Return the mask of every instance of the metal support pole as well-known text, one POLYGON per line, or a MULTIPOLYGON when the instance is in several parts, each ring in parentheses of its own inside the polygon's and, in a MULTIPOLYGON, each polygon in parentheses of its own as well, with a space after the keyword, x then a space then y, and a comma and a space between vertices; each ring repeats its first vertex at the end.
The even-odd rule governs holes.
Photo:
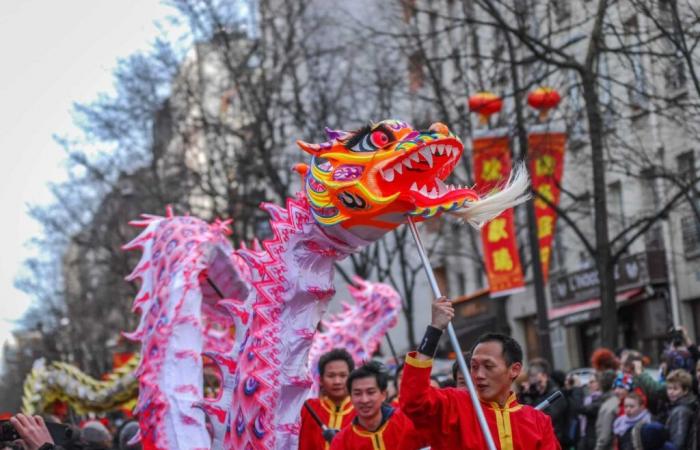
MULTIPOLYGON (((484 415, 478 395, 476 391, 464 358, 462 350, 453 327, 452 323, 449 323, 447 329, 451 344, 456 354, 459 367, 464 377, 480 425, 489 450, 497 450, 484 415)), ((436 280, 429 260, 426 254, 417 227, 409 215, 407 224, 412 234, 434 295, 436 299, 443 296, 436 280)))

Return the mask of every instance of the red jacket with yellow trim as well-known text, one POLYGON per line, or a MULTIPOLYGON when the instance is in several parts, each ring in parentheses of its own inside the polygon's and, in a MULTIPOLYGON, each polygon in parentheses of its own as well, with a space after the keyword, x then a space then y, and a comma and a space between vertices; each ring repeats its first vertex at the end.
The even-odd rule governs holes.
POLYGON ((382 410, 383 418, 382 425, 375 431, 369 431, 360 425, 357 418, 353 420, 351 426, 345 428, 334 438, 330 450, 417 450, 427 445, 418 435, 408 417, 399 410, 389 405, 383 405, 382 410))
MULTIPOLYGON (((349 396, 348 396, 339 407, 335 403, 326 397, 310 399, 306 401, 328 428, 342 429, 349 425, 355 416, 355 412, 349 396)), ((305 407, 302 407, 301 414, 301 424, 299 436, 299 450, 328 450, 331 446, 323 440, 321 429, 317 423, 305 407)))
MULTIPOLYGON (((473 404, 467 390, 453 388, 437 389, 430 386, 430 374, 432 366, 432 360, 425 361, 417 360, 414 352, 407 356, 400 392, 401 409, 412 421, 417 430, 429 434, 431 450, 483 450, 488 448, 484 439, 473 404)), ((513 393, 504 408, 500 408, 498 404, 481 403, 490 431, 499 450, 560 450, 560 446, 555 436, 550 418, 543 413, 532 408, 518 403, 513 393)))

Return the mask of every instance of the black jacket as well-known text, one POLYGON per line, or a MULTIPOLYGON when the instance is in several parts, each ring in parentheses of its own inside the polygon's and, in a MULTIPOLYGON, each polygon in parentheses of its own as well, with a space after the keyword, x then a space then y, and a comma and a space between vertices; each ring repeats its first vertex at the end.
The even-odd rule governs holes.
MULTIPOLYGON (((569 417, 568 410, 568 400, 564 397, 552 404, 546 409, 542 411, 551 417, 555 434, 561 445, 566 445, 568 440, 567 437, 569 417)), ((548 380, 544 393, 540 393, 533 386, 521 396, 521 402, 534 407, 542 402, 560 388, 551 380, 548 380)))
POLYGON ((669 415, 665 425, 670 435, 670 439, 677 448, 682 449, 692 449, 696 447, 696 416, 698 408, 697 399, 693 393, 689 393, 670 405, 669 415))

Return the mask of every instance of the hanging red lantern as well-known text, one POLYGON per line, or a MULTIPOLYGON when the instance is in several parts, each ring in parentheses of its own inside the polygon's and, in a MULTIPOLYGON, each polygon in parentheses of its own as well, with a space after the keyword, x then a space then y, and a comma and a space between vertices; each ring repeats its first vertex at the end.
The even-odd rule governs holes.
POLYGON ((547 87, 540 87, 532 91, 528 96, 528 104, 540 112, 540 120, 545 121, 548 115, 549 110, 557 106, 561 99, 560 94, 555 89, 547 87))
POLYGON ((490 115, 499 112, 502 107, 502 99, 496 94, 489 92, 480 92, 469 97, 468 103, 471 112, 477 113, 481 124, 486 124, 490 115))

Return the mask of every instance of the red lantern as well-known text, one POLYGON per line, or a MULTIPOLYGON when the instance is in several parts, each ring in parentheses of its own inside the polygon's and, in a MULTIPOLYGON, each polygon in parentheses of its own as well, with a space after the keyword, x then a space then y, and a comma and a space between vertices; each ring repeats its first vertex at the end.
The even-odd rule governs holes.
POLYGON ((489 116, 500 111, 502 107, 502 99, 498 96, 490 92, 480 92, 471 96, 468 102, 470 111, 479 114, 480 123, 483 124, 487 123, 489 116))
POLYGON ((561 99, 560 94, 555 89, 547 87, 541 87, 536 89, 528 95, 528 104, 532 107, 540 111, 540 120, 546 120, 549 110, 557 106, 561 99))

